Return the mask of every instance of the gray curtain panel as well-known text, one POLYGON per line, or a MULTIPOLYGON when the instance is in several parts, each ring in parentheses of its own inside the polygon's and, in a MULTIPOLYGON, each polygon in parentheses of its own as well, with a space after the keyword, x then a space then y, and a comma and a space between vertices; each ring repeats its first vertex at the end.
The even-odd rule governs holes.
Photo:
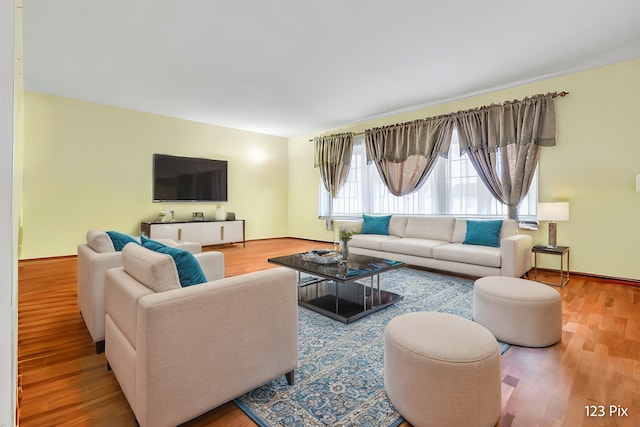
POLYGON ((483 182, 494 196, 504 204, 508 206, 509 218, 516 219, 518 206, 528 192, 539 158, 539 150, 541 146, 555 146, 556 123, 555 118, 554 94, 546 94, 524 99, 457 113, 454 116, 460 142, 461 152, 466 152, 483 182))
MULTIPOLYGON (((516 219, 518 206, 529 190, 539 158, 539 147, 555 145, 556 128, 554 98, 567 93, 538 95, 532 97, 405 123, 365 130, 365 144, 368 161, 374 163, 383 181, 391 193, 397 196, 407 195, 417 190, 425 182, 434 166, 438 156, 447 157, 454 125, 457 129, 461 153, 467 153, 481 179, 496 199, 508 206, 509 218, 516 219)), ((353 146, 353 133, 348 133, 315 138, 315 166, 319 167, 325 187, 334 199, 346 180, 353 146)))
POLYGON ((320 169, 321 178, 326 190, 334 199, 345 182, 349 171, 353 148, 353 133, 342 133, 333 135, 318 137, 314 138, 314 145, 315 155, 314 166, 320 169))
POLYGON ((368 162, 373 161, 383 181, 391 193, 398 197, 410 194, 418 189, 427 179, 439 156, 447 157, 453 129, 453 122, 450 117, 442 116, 401 124, 365 130, 365 144, 368 162))

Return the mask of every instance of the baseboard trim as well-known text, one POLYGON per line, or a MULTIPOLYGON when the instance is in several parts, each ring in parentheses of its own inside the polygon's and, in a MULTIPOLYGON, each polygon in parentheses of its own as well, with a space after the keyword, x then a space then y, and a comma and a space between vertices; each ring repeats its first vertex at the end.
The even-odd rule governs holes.
MULTIPOLYGON (((613 284, 620 284, 640 287, 640 279, 625 278, 603 275, 573 271, 569 271, 569 277, 571 278, 577 276, 585 278, 591 278, 596 279, 607 282, 613 284)), ((538 271, 543 272, 558 274, 560 274, 560 270, 555 269, 543 268, 538 268, 538 271)), ((529 272, 530 275, 534 275, 534 269, 532 268, 529 272)))

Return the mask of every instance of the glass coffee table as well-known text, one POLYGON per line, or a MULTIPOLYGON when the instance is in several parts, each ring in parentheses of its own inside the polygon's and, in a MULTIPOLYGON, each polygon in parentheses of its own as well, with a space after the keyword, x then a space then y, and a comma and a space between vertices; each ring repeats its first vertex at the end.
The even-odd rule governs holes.
POLYGON ((268 259, 268 262, 293 269, 298 272, 298 304, 316 312, 345 323, 350 323, 403 299, 403 296, 380 289, 380 273, 404 266, 402 262, 362 255, 350 255, 347 261, 327 262, 314 256, 318 253, 323 254, 329 251, 312 251, 312 253, 300 253, 268 259), (303 277, 302 273, 308 274, 303 277))

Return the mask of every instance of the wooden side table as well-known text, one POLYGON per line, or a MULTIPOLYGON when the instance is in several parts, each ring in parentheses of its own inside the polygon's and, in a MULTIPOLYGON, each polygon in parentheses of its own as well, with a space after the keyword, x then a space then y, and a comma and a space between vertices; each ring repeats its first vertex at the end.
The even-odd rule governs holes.
POLYGON ((570 248, 567 246, 553 246, 537 245, 532 248, 532 252, 534 253, 534 260, 535 280, 538 281, 538 254, 547 254, 560 256, 560 279, 559 283, 541 282, 542 283, 563 287, 568 283, 570 274, 570 248), (566 271, 564 265, 564 258, 566 254, 566 271))

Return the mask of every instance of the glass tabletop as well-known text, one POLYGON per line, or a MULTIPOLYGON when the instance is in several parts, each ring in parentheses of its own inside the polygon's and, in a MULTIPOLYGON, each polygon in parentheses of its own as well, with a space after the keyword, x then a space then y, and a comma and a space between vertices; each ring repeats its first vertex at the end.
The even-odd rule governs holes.
POLYGON ((269 258, 268 262, 331 280, 346 281, 353 281, 378 274, 382 272, 403 266, 403 262, 362 255, 351 254, 346 262, 342 261, 330 263, 322 263, 309 260, 308 253, 299 253, 290 255, 269 258))

